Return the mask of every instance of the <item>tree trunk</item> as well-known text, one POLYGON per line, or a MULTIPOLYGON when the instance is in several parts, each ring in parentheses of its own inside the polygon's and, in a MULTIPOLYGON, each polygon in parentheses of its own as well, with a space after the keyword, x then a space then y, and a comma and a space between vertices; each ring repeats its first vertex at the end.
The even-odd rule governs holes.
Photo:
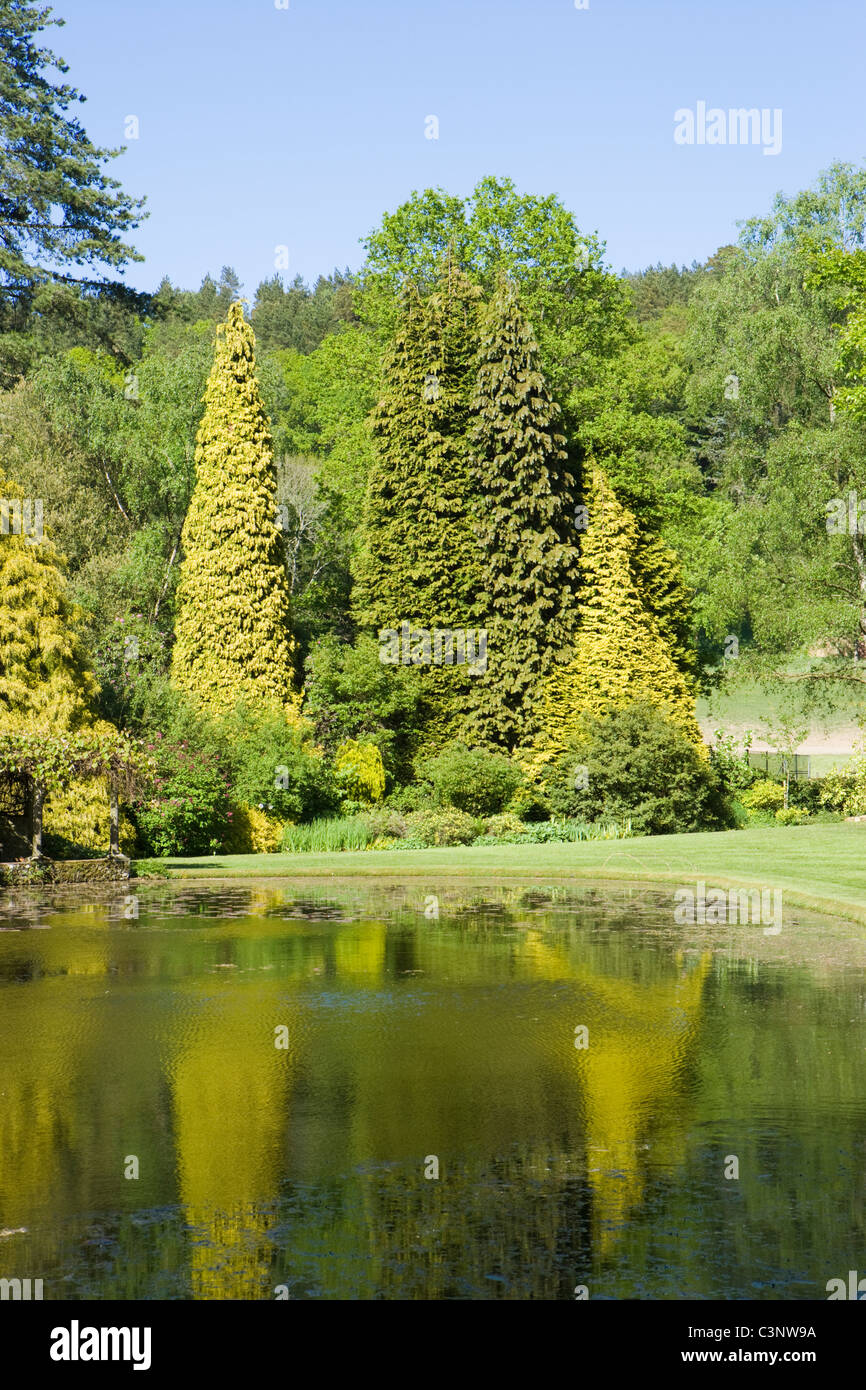
POLYGON ((110 777, 110 834, 109 857, 115 857, 119 855, 119 804, 116 778, 110 777))
POLYGON ((42 858, 43 816, 43 811, 45 799, 45 789, 42 784, 32 781, 30 792, 31 855, 34 860, 42 858))

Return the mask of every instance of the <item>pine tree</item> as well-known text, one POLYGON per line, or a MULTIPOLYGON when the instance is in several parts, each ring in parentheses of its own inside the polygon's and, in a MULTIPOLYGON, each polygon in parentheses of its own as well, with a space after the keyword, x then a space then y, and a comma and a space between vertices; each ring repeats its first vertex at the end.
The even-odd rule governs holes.
MULTIPOLYGON (((406 292, 401 319, 385 369, 385 391, 372 416, 377 458, 369 476, 359 557, 355 569, 355 604, 359 625, 375 633, 399 629, 404 622, 421 629, 465 629, 473 623, 482 582, 468 432, 480 293, 449 261, 444 265, 436 292, 423 301, 413 286, 406 292)), ((466 698, 473 678, 461 665, 429 666, 424 676, 432 711, 437 711, 430 725, 434 742, 445 737, 466 698)))
POLYGON ((639 542, 639 528, 634 515, 621 505, 600 469, 596 465, 589 474, 588 526, 581 552, 582 585, 578 632, 572 657, 547 678, 542 694, 542 729, 535 745, 538 761, 545 761, 563 751, 587 713, 597 714, 615 705, 644 699, 664 711, 702 749, 690 683, 673 659, 670 640, 642 594, 635 559, 639 542))
POLYGON ((489 669, 476 683, 470 729, 476 740, 513 747, 537 728, 536 695, 557 654, 573 631, 576 597, 578 554, 575 542, 574 483, 559 427, 560 409, 552 399, 538 364, 538 347, 508 280, 503 276, 483 317, 471 436, 476 489, 483 499, 478 513, 484 585, 480 602, 488 630, 489 669))
POLYGON ((66 732, 88 727, 93 723, 93 704, 98 693, 98 686, 78 631, 79 613, 68 598, 62 561, 48 537, 12 533, 9 517, 16 503, 15 516, 21 508, 21 490, 0 474, 0 496, 3 500, 4 533, 0 534, 0 728, 24 732, 66 732))
POLYGON ((253 331, 244 319, 241 303, 230 306, 225 324, 219 326, 215 358, 205 392, 205 407, 195 444, 196 482, 182 534, 184 556, 178 585, 176 635, 172 667, 173 683, 215 714, 226 712, 239 702, 297 712, 299 700, 294 690, 295 648, 289 625, 289 593, 282 542, 277 526, 276 479, 270 431, 256 376, 253 331))

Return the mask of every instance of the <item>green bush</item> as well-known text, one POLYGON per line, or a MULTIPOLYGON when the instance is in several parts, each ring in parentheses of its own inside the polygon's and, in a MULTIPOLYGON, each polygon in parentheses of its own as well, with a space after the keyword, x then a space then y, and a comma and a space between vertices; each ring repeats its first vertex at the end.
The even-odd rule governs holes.
POLYGON ((783 807, 784 801, 784 786, 772 780, 764 778, 757 781, 740 795, 740 801, 749 811, 766 811, 774 813, 783 807))
POLYGON ((718 770, 671 721, 652 705, 637 701, 588 718, 582 732, 565 753, 539 775, 554 813, 586 823, 623 823, 628 819, 633 834, 658 834, 723 829, 736 824, 731 801, 718 770))
POLYGON ((810 814, 805 808, 793 806, 789 806, 787 809, 783 808, 778 809, 775 813, 775 820, 785 826, 803 824, 811 819, 810 814))
POLYGON ((471 843, 478 833, 479 827, 478 821, 466 812, 452 807, 447 809, 436 809, 413 812, 406 819, 406 829, 407 837, 418 842, 422 846, 447 846, 471 843))
POLYGON ((306 663, 305 712, 314 722, 317 740, 332 757, 342 742, 351 738, 374 744, 380 749, 386 772, 401 783, 411 779, 413 758, 418 751, 417 731, 422 721, 424 706, 422 674, 414 667, 384 664, 379 660, 379 645, 373 638, 361 635, 353 647, 330 636, 314 640, 306 663))
POLYGON ((520 818, 511 813, 507 812, 487 818, 482 824, 481 835, 487 839, 500 840, 507 836, 522 836, 526 827, 520 818))
POLYGON ((747 733, 742 744, 733 736, 725 734, 723 730, 714 730, 714 743, 710 749, 710 755, 713 765, 720 775, 726 789, 732 794, 737 795, 753 785, 760 775, 750 762, 749 755, 752 739, 751 733, 747 733))
POLYGON ((619 822, 589 824, 575 820, 540 822, 523 825, 520 833, 511 832, 500 835, 487 833, 480 835, 472 842, 476 845, 488 845, 505 843, 528 844, 553 843, 573 843, 584 841, 629 838, 633 833, 630 819, 619 822))
POLYGON ((157 733, 148 748, 155 758, 156 772, 151 784, 144 794, 130 809, 144 853, 152 856, 197 855, 220 849, 229 831, 231 819, 229 776, 216 753, 191 749, 185 744, 171 744, 157 733))
POLYGON ((515 762, 502 754, 478 748, 470 750, 464 744, 452 743, 435 757, 427 760, 422 769, 423 773, 432 783, 437 800, 442 804, 475 816, 489 816, 502 812, 525 781, 523 772, 515 762))
POLYGON ((234 797, 240 803, 257 808, 277 820, 297 822, 320 818, 339 810, 339 797, 333 774, 322 757, 317 755, 306 746, 301 732, 280 713, 239 708, 218 726, 224 750, 223 756, 230 770, 234 797))
POLYGON ((824 809, 839 813, 844 816, 866 815, 866 752, 859 752, 845 767, 834 770, 822 779, 820 802, 824 809))

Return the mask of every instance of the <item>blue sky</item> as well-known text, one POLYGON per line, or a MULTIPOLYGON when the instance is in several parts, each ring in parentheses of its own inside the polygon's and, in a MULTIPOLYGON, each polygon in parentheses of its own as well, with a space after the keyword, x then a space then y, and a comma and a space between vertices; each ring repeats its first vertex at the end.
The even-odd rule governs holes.
POLYGON ((586 10, 564 0, 287 0, 182 0, 54 0, 67 25, 44 40, 70 64, 69 80, 88 97, 79 113, 95 143, 129 147, 111 171, 133 196, 147 195, 149 216, 132 238, 147 260, 129 268, 126 279, 140 288, 154 288, 165 273, 183 287, 197 287, 205 273, 233 264, 249 293, 275 270, 275 246, 288 246, 288 274, 310 278, 363 260, 360 239, 414 190, 437 185, 463 196, 487 173, 511 177, 522 192, 559 195, 586 231, 598 231, 614 269, 702 259, 736 236, 736 220, 767 210, 775 191, 797 192, 834 160, 866 160, 866 119, 862 75, 866 36, 866 7, 858 0, 592 0, 586 10), (708 107, 782 109, 782 152, 767 156, 760 145, 674 143, 674 113, 704 101, 708 107), (124 140, 124 121, 138 116, 139 139, 124 140), (425 139, 425 120, 438 117, 439 139, 425 139))

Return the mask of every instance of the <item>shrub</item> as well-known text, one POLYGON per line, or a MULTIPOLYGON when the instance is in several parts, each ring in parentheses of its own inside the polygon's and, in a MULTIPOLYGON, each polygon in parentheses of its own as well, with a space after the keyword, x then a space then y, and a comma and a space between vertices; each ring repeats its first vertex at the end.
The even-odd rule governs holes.
POLYGON ((489 816, 502 812, 524 782, 524 775, 517 763, 502 754, 478 748, 471 750, 458 742, 449 745, 437 756, 427 761, 422 770, 432 783, 437 800, 442 804, 475 816, 489 816))
POLYGON ((406 819, 407 837, 418 842, 422 846, 450 846, 471 843, 478 833, 478 822, 472 816, 461 810, 453 807, 446 809, 435 809, 413 812, 406 819))
POLYGON ((232 815, 229 804, 229 778, 216 753, 193 751, 184 745, 173 745, 157 736, 149 749, 156 757, 157 771, 148 793, 133 806, 133 814, 145 853, 156 856, 195 855, 219 849, 229 832, 232 815))
POLYGON ((612 707, 602 714, 589 717, 567 751, 539 775, 554 813, 588 823, 630 821, 631 834, 657 834, 719 829, 734 825, 734 812, 719 773, 708 757, 704 757, 680 728, 651 704, 636 701, 630 704, 612 707))
POLYGON ((715 742, 710 749, 710 755, 713 765, 719 773, 726 788, 732 793, 737 794, 752 786, 760 775, 748 759, 753 735, 747 731, 742 745, 732 736, 719 729, 714 731, 715 742))
POLYGON ((787 809, 783 808, 778 809, 775 813, 775 819, 783 825, 797 825, 805 823, 811 819, 810 814, 805 808, 793 806, 789 806, 787 809))
POLYGON ((222 846, 224 852, 237 854, 254 853, 273 853, 281 846, 284 827, 282 823, 266 814, 262 809, 235 802, 231 808, 231 817, 230 828, 222 846))
POLYGON ((827 810, 840 813, 845 816, 866 815, 866 751, 858 751, 857 755, 844 767, 835 769, 822 779, 820 798, 821 805, 827 810))
POLYGON ((393 839, 403 838, 406 833, 406 818, 395 809, 388 807, 367 808, 362 814, 363 819, 374 837, 393 839))
POLYGON ((503 835, 484 834, 476 838, 474 844, 519 843, 535 844, 544 843, 574 843, 582 841, 629 838, 633 833, 630 820, 620 822, 589 824, 575 820, 540 822, 523 825, 520 833, 507 833, 503 835))
POLYGON ((422 721, 424 699, 421 673, 414 667, 381 663, 378 643, 370 636, 360 636, 353 647, 332 637, 319 638, 314 642, 306 664, 306 712, 314 722, 317 741, 331 754, 348 738, 374 744, 380 749, 386 771, 400 782, 409 781, 412 770, 412 759, 417 751, 417 731, 422 721))
POLYGON ((766 811, 775 813, 784 806, 784 786, 772 780, 764 778, 757 781, 750 787, 741 793, 740 798, 741 803, 750 811, 766 811))
POLYGON ((362 803, 375 803, 381 800, 385 789, 385 772, 380 750, 373 744, 349 739, 341 743, 335 755, 334 767, 337 784, 344 796, 362 803))
POLYGON ((333 776, 324 759, 305 743, 303 731, 280 713, 269 710, 256 711, 240 706, 218 726, 224 747, 224 757, 229 766, 235 799, 248 806, 254 806, 284 823, 310 820, 338 811, 339 797, 333 776))
POLYGON ((482 824, 481 835, 486 838, 496 840, 509 836, 522 836, 526 828, 521 819, 512 813, 508 812, 487 818, 482 824))

